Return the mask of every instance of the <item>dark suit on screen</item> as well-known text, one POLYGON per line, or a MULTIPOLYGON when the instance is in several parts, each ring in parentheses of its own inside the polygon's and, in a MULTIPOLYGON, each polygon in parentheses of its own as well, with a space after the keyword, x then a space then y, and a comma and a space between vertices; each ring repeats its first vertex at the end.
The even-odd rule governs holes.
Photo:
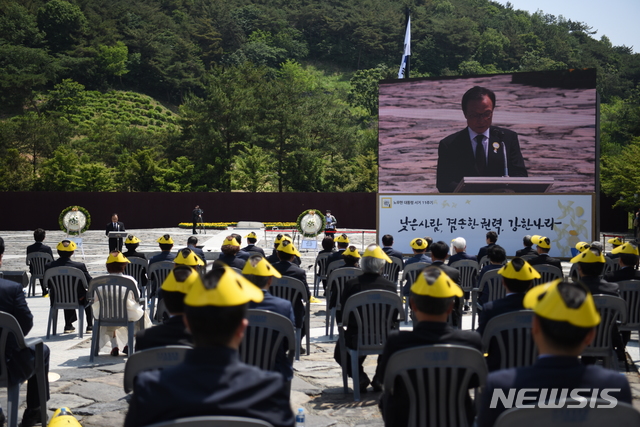
POLYGON ((463 177, 485 176, 490 177, 501 177, 505 175, 504 158, 504 147, 506 147, 506 152, 508 171, 508 175, 512 177, 524 177, 528 176, 523 157, 521 153, 518 136, 515 132, 509 130, 491 126, 487 152, 487 166, 484 174, 480 175, 476 168, 475 155, 468 128, 462 130, 443 139, 439 144, 437 170, 437 181, 436 185, 440 193, 448 193, 453 192, 463 177), (498 143, 499 147, 494 150, 493 143, 498 143))

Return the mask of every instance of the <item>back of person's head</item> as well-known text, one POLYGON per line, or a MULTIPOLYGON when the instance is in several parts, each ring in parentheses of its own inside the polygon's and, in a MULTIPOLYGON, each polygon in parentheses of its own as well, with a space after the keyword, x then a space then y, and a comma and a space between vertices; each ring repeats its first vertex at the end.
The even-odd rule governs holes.
POLYGON ((239 242, 235 239, 233 235, 228 235, 225 239, 222 244, 221 248, 221 252, 225 255, 230 256, 235 256, 239 252, 240 248, 239 242))
POLYGON ((391 260, 378 245, 374 244, 369 244, 366 248, 364 253, 360 261, 360 267, 364 273, 381 274, 383 270, 385 264, 391 260))
POLYGON ((386 234, 382 236, 382 243, 384 247, 392 246, 394 242, 394 240, 393 236, 389 234, 386 234))
POLYGON ((124 273, 127 264, 131 263, 121 252, 116 250, 110 253, 106 262, 106 269, 109 274, 120 274, 124 273))
POLYGON ((525 235, 523 238, 523 245, 526 247, 531 247, 533 244, 531 240, 531 235, 525 235))
POLYGON ((3 255, 5 250, 5 246, 4 241, 2 237, 0 237, 0 255, 3 255))
POLYGON ((198 241, 197 237, 193 236, 190 236, 187 241, 187 245, 197 246, 198 241))
POLYGON ((249 257, 242 271, 243 276, 260 288, 263 289, 269 285, 273 277, 280 278, 283 276, 260 254, 254 254, 249 257))
POLYGON ((637 265, 639 260, 639 256, 638 255, 622 253, 619 258, 620 258, 620 262, 625 266, 629 267, 637 265))
POLYGON ((479 86, 474 86, 465 93, 462 98, 461 105, 463 111, 466 115, 467 110, 467 106, 470 101, 482 101, 485 96, 489 97, 491 101, 494 109, 496 106, 496 100, 495 93, 490 89, 479 86))
POLYGON ((487 251, 487 255, 490 261, 495 264, 499 264, 503 263, 506 259, 506 252, 504 248, 499 245, 492 245, 487 251))
POLYGON ((551 245, 551 239, 545 236, 535 235, 531 237, 531 242, 536 245, 537 249, 542 253, 547 253, 550 251, 551 245))
POLYGON ((163 251, 169 251, 172 249, 174 242, 170 235, 168 234, 164 234, 166 235, 161 236, 157 241, 162 252, 163 251))
POLYGON ((346 249, 348 246, 350 241, 349 240, 348 236, 345 234, 341 234, 335 238, 335 242, 336 242, 339 249, 346 249))
POLYGON ((433 238, 429 236, 427 236, 423 239, 427 242, 427 252, 431 250, 431 246, 433 242, 433 238))
POLYGON ((242 244, 242 236, 236 233, 232 233, 231 236, 233 236, 240 245, 242 244))
POLYGON ((578 263, 582 275, 587 276, 600 276, 604 268, 606 260, 605 259, 601 249, 602 246, 594 246, 591 244, 589 248, 571 259, 571 263, 578 263))
POLYGON ((37 242, 41 242, 45 240, 46 234, 45 230, 41 228, 36 228, 34 231, 33 236, 34 234, 34 240, 37 242))
POLYGON ((426 267, 418 276, 411 287, 411 297, 414 303, 415 309, 421 313, 433 315, 443 315, 451 308, 454 301, 454 297, 462 297, 463 293, 460 287, 452 281, 446 273, 439 268, 435 267, 426 267))
POLYGON ((541 277, 539 273, 526 261, 519 257, 515 257, 506 265, 499 270, 498 274, 502 276, 505 285, 510 292, 521 293, 526 292, 531 287, 533 280, 541 277))
POLYGON ((464 251, 466 247, 466 240, 462 237, 458 237, 454 239, 453 239, 451 243, 452 247, 458 252, 460 251, 464 251))
POLYGON ((323 250, 328 251, 330 251, 334 249, 335 245, 334 241, 332 237, 324 237, 321 243, 323 250))
POLYGON ((535 287, 528 292, 523 302, 525 308, 532 308, 539 323, 541 332, 549 345, 560 351, 574 351, 580 347, 588 334, 600 321, 600 316, 596 308, 591 295, 587 288, 579 283, 564 282, 560 279, 548 284, 535 287))
POLYGON ((254 233, 256 232, 252 232, 245 236, 247 240, 248 243, 254 245, 257 241, 257 235, 254 233))
POLYGON ((418 254, 422 254, 426 251, 428 247, 428 243, 425 239, 421 238, 415 238, 410 242, 410 246, 414 252, 414 253, 418 254))
POLYGON ((57 247, 56 247, 58 255, 62 258, 70 258, 73 254, 76 248, 76 244, 73 242, 69 240, 65 239, 58 243, 57 247))
POLYGON ((199 273, 190 267, 185 265, 177 265, 169 274, 161 286, 158 296, 164 300, 167 310, 172 314, 179 314, 184 313, 185 304, 184 303, 185 296, 195 283, 203 283, 199 273))
POLYGON ((297 249, 291 240, 282 240, 282 241, 276 250, 277 257, 282 261, 292 261, 298 253, 297 249))
POLYGON ((431 244, 430 248, 433 260, 443 260, 447 258, 449 247, 445 242, 441 241, 436 242, 431 244))
POLYGON ((486 233, 486 239, 491 243, 496 243, 498 238, 498 236, 496 232, 494 231, 490 231, 486 233))
POLYGON ((599 250, 601 253, 604 252, 604 247, 601 241, 592 241, 590 244, 590 248, 599 250))

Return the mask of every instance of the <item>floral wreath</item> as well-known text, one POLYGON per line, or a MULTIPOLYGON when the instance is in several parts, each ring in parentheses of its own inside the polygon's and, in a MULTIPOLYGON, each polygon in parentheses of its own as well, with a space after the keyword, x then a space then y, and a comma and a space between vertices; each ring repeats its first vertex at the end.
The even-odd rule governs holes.
POLYGON ((85 208, 78 206, 70 206, 64 209, 63 209, 59 216, 58 222, 61 230, 70 234, 81 234, 89 229, 91 221, 91 217, 89 213, 85 208), (68 213, 74 211, 78 211, 84 215, 86 220, 83 228, 79 230, 68 230, 65 226, 64 222, 64 218, 68 213))
POLYGON ((319 210, 315 209, 310 209, 301 213, 298 218, 296 222, 297 228, 303 237, 314 237, 320 234, 324 230, 326 225, 326 221, 325 217, 319 210), (322 223, 317 232, 313 233, 308 233, 304 231, 303 226, 313 226, 316 224, 302 224, 302 220, 307 214, 312 215, 316 215, 320 218, 322 223))

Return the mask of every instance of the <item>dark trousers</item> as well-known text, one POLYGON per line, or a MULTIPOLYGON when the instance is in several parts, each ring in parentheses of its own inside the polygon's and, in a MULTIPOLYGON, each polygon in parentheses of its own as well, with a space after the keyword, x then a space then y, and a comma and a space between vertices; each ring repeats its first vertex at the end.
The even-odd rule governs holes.
MULTIPOLYGON (((35 345, 21 350, 15 353, 12 360, 7 360, 7 366, 10 384, 20 383, 24 381, 28 378, 27 383, 27 391, 26 396, 27 408, 32 409, 40 407, 41 403, 39 399, 39 389, 35 372, 35 345)), ((49 383, 48 379, 50 356, 50 350, 48 346, 43 346, 45 373, 45 385, 46 389, 45 394, 47 400, 49 400, 49 383)))
POLYGON ((123 243, 123 239, 119 238, 109 238, 108 240, 109 248, 109 252, 116 251, 116 250, 121 252, 122 250, 123 243))

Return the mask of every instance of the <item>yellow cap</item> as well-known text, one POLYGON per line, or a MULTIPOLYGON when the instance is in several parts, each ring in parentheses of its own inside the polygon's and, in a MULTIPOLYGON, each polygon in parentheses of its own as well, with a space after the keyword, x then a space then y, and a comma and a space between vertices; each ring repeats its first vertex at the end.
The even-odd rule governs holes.
POLYGON ((427 267, 419 274, 416 280, 411 287, 411 292, 417 295, 428 296, 438 298, 462 297, 464 294, 461 288, 443 271, 436 267, 427 267))
POLYGON ((615 238, 608 239, 608 243, 618 246, 623 244, 623 242, 621 238, 619 237, 613 237, 615 238))
POLYGON ((350 243, 348 236, 346 234, 342 234, 336 238, 335 241, 337 243, 350 243))
POLYGON ((174 244, 174 242, 169 234, 165 234, 158 239, 157 242, 161 244, 174 244))
POLYGON ((549 238, 544 236, 535 235, 531 237, 531 241, 532 243, 545 249, 550 249, 550 240, 549 238))
POLYGON ((204 266, 205 262, 194 252, 190 248, 185 248, 180 250, 174 260, 174 263, 178 265, 185 265, 193 267, 198 266, 204 266))
POLYGON ((233 236, 229 236, 223 241, 222 246, 230 245, 231 246, 235 246, 239 247, 240 245, 236 239, 233 236))
POLYGON ((257 239, 257 236, 255 232, 251 232, 247 235, 243 237, 248 238, 257 239))
POLYGON ((114 251, 110 253, 106 262, 107 264, 112 263, 130 263, 130 262, 121 252, 117 251, 114 251))
POLYGON ((75 242, 67 240, 62 240, 64 241, 59 242, 56 248, 58 251, 65 252, 72 252, 76 250, 77 246, 75 242), (64 245, 65 242, 69 242, 67 246, 64 245))
POLYGON ((357 258, 361 258, 361 257, 356 247, 352 245, 351 245, 341 254, 344 256, 351 256, 357 258))
POLYGON ((540 273, 533 268, 527 261, 523 260, 523 264, 524 263, 519 271, 514 267, 513 260, 498 270, 498 274, 506 278, 510 279, 514 279, 522 281, 528 281, 539 278, 541 277, 540 273))
POLYGON ((278 234, 276 237, 276 239, 274 241, 274 245, 278 245, 279 244, 283 241, 288 241, 293 242, 292 238, 288 236, 282 234, 278 234))
POLYGON ((550 320, 567 322, 575 326, 589 328, 596 326, 600 323, 600 316, 595 306, 592 295, 588 290, 584 289, 586 295, 585 299, 579 307, 573 308, 568 307, 566 303, 558 289, 558 286, 583 286, 578 284, 562 283, 562 279, 557 279, 552 282, 536 286, 527 292, 523 301, 523 306, 533 310, 537 315, 550 320))
POLYGON ((133 235, 128 235, 124 243, 127 244, 134 244, 142 242, 140 240, 140 239, 133 235))
POLYGON ((217 283, 211 288, 206 287, 202 281, 195 282, 190 290, 187 294, 184 301, 185 305, 192 307, 204 307, 208 306, 221 307, 239 306, 247 303, 252 300, 257 303, 262 302, 264 295, 263 291, 241 275, 237 273, 229 266, 219 267, 224 270, 217 283))
POLYGON ((301 256, 300 254, 291 241, 285 240, 283 239, 282 243, 279 244, 276 250, 279 251, 289 254, 295 255, 299 257, 301 256))
POLYGON ((427 249, 428 245, 427 241, 425 239, 421 238, 414 238, 410 243, 411 248, 418 250, 423 250, 427 249))
POLYGON ((388 255, 384 252, 380 246, 377 245, 369 245, 362 256, 365 257, 371 257, 385 260, 388 264, 393 262, 388 255), (372 246, 375 248, 371 249, 373 247, 372 246))
POLYGON ((579 242, 575 245, 575 249, 576 249, 581 252, 583 252, 588 249, 589 249, 590 245, 589 243, 585 242, 579 242))
POLYGON ((577 262, 586 263, 605 263, 606 261, 604 256, 602 253, 596 254, 593 250, 588 249, 572 258, 570 261, 572 263, 579 263, 577 262))
POLYGON ((175 267, 172 271, 170 271, 165 280, 161 285, 161 289, 168 292, 179 292, 184 294, 188 293, 195 283, 199 283, 202 284, 202 280, 200 274, 195 270, 185 265, 175 267), (176 277, 176 273, 181 271, 187 273, 186 277, 181 281, 176 277))
POLYGON ((267 276, 272 276, 278 278, 282 277, 281 273, 276 270, 265 258, 260 255, 251 255, 247 261, 242 271, 242 275, 253 275, 266 277, 267 276))
POLYGON ((638 247, 637 247, 632 244, 627 242, 617 247, 612 250, 612 254, 625 254, 640 255, 639 252, 638 247))

